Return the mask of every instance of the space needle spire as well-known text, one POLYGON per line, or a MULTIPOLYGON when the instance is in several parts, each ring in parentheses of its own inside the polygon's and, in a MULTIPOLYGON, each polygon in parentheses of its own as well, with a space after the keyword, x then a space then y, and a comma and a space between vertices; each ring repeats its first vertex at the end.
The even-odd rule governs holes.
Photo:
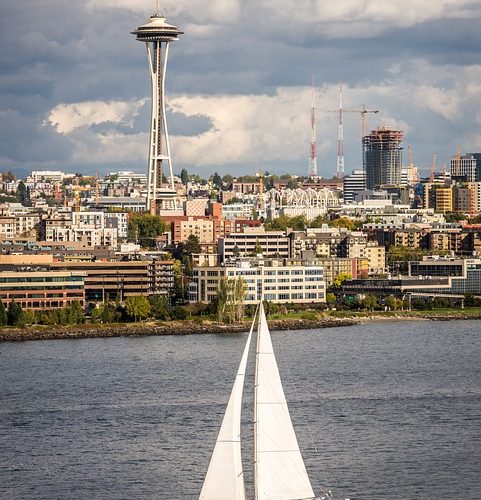
POLYGON ((177 40, 182 33, 177 27, 167 23, 165 17, 159 13, 159 0, 156 3, 157 9, 156 14, 150 17, 149 22, 136 28, 132 33, 136 36, 136 40, 146 43, 148 66, 151 82, 152 95, 151 104, 151 120, 148 161, 148 185, 146 206, 151 214, 155 214, 162 208, 175 208, 175 194, 172 164, 166 118, 165 95, 165 80, 169 46, 170 42, 177 40), (167 173, 169 177, 167 186, 163 185, 163 180, 167 173))

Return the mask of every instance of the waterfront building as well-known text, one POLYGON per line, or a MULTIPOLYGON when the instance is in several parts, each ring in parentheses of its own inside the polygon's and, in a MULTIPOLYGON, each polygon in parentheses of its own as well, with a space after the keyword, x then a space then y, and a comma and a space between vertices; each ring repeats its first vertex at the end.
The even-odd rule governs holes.
POLYGON ((74 301, 78 301, 82 307, 85 305, 84 272, 66 270, 54 271, 45 267, 52 262, 51 256, 35 256, 31 257, 11 255, 2 255, 0 259, 0 297, 6 308, 12 299, 25 309, 40 310, 55 308, 60 308, 71 305, 74 301))
POLYGON ((151 98, 151 121, 149 147, 148 172, 148 182, 146 206, 153 215, 160 210, 175 208, 175 189, 170 147, 166 119, 165 90, 165 81, 167 62, 170 42, 176 41, 183 33, 177 27, 167 23, 165 17, 157 13, 151 17, 148 23, 138 27, 132 32, 137 40, 146 44, 152 93, 151 98), (163 186, 163 175, 169 175, 168 188, 163 186), (168 194, 173 194, 173 199, 169 198, 168 194))
POLYGON ((394 130, 388 127, 383 127, 372 131, 362 139, 363 151, 363 168, 366 174, 366 189, 371 190, 376 189, 383 185, 397 186, 401 185, 402 151, 401 143, 403 138, 403 132, 399 130, 394 130))
POLYGON ((189 302, 212 302, 216 299, 221 280, 242 278, 247 286, 244 304, 256 304, 261 298, 276 303, 323 303, 326 299, 326 286, 323 268, 316 262, 312 262, 283 259, 254 259, 250 260, 240 260, 233 264, 211 267, 199 266, 193 267, 193 277, 189 287, 189 302))
POLYGON ((127 261, 66 262, 55 262, 51 264, 51 270, 58 270, 81 271, 85 273, 85 299, 92 302, 123 300, 129 296, 147 296, 157 294, 168 295, 173 286, 174 278, 173 261, 167 260, 130 260, 127 261))

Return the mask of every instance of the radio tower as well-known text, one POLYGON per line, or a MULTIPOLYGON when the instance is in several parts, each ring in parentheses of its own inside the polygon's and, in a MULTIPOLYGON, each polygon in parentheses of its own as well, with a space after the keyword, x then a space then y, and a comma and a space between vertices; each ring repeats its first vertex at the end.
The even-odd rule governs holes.
POLYGON ((338 136, 338 146, 337 165, 336 174, 337 178, 344 178, 344 152, 343 129, 343 116, 342 93, 342 84, 340 84, 339 89, 339 113, 338 136))
POLYGON ((317 178, 317 155, 316 132, 316 125, 315 102, 315 97, 314 76, 312 76, 312 96, 311 119, 311 127, 310 146, 309 169, 309 178, 317 178))
POLYGON ((154 215, 157 211, 157 203, 164 197, 170 198, 171 203, 175 196, 172 165, 166 119, 165 98, 165 80, 169 43, 178 39, 179 35, 184 34, 177 27, 167 23, 165 17, 159 13, 159 1, 157 0, 157 11, 155 15, 151 16, 149 22, 135 29, 132 34, 136 35, 136 40, 146 43, 148 66, 151 80, 152 94, 151 120, 149 150, 148 172, 147 209, 154 215), (168 173, 170 177, 168 189, 162 186, 163 175, 168 173))

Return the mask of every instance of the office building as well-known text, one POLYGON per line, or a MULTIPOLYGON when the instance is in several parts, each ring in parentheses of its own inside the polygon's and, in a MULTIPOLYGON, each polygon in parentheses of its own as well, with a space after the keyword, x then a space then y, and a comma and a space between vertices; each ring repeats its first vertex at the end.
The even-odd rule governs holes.
POLYGON ((353 170, 351 174, 344 177, 343 180, 343 197, 345 203, 352 203, 355 198, 355 194, 360 191, 364 191, 366 188, 366 175, 363 169, 353 170))
POLYGON ((477 181, 477 157, 473 154, 468 154, 470 155, 458 156, 450 159, 451 177, 454 179, 460 181, 473 182, 477 181))
POLYGON ((326 301, 326 287, 323 267, 312 261, 279 260, 275 259, 271 260, 254 259, 239 261, 232 265, 209 267, 201 266, 193 268, 193 277, 189 287, 189 302, 212 302, 216 299, 221 280, 242 278, 247 286, 244 304, 256 304, 261 298, 276 303, 321 303, 326 301))

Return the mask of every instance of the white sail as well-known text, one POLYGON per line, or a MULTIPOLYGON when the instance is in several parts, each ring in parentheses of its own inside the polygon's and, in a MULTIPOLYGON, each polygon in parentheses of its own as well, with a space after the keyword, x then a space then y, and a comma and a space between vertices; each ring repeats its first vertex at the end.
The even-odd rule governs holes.
POLYGON ((243 471, 241 456, 240 430, 242 397, 248 353, 255 321, 254 317, 234 384, 209 466, 200 495, 200 500, 246 500, 243 471))
POLYGON ((254 426, 255 430, 254 442, 255 454, 255 500, 272 499, 278 500, 315 498, 314 494, 300 451, 289 413, 273 349, 270 335, 262 304, 259 309, 259 316, 256 355, 255 408, 254 426))

